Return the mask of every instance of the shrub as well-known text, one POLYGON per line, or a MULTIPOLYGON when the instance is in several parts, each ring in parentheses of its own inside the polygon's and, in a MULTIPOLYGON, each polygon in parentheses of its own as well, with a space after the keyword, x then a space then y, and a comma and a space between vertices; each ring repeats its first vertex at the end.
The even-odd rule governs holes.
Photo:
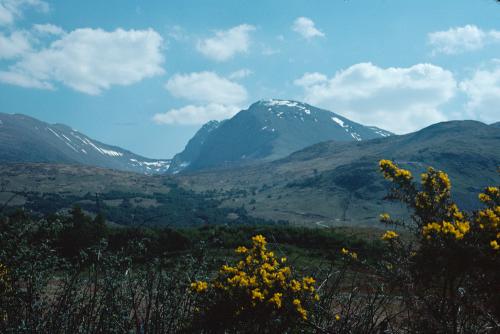
POLYGON ((253 333, 262 332, 279 333, 295 327, 298 323, 309 319, 310 315, 308 309, 320 297, 316 294, 315 279, 311 277, 304 277, 300 279, 294 277, 291 267, 286 265, 286 258, 277 259, 273 251, 268 251, 266 239, 261 235, 257 235, 252 238, 252 247, 249 249, 243 246, 238 247, 235 251, 240 260, 234 265, 223 265, 215 278, 208 281, 196 281, 191 284, 191 290, 200 296, 198 307, 199 313, 192 330, 211 332, 225 330, 253 333))
POLYGON ((500 196, 498 187, 489 187, 478 197, 485 205, 484 209, 469 213, 462 211, 452 199, 451 192, 451 183, 446 173, 430 168, 421 175, 421 185, 416 184, 410 171, 400 168, 389 160, 380 160, 380 168, 385 178, 394 183, 389 198, 401 201, 412 211, 412 220, 408 222, 393 219, 387 214, 381 214, 381 222, 401 227, 413 233, 412 242, 403 241, 395 231, 386 231, 381 238, 388 243, 388 250, 385 257, 380 263, 380 273, 401 290, 409 316, 407 325, 413 333, 444 333, 479 332, 494 328, 499 328, 500 310, 500 295, 491 291, 500 291, 500 253, 498 245, 500 238, 500 196))

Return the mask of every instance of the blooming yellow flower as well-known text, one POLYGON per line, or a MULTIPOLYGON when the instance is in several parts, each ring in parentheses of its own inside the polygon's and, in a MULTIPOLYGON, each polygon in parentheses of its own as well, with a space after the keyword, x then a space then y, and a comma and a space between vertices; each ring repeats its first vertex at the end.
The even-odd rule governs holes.
POLYGON ((336 313, 335 318, 336 321, 340 321, 341 318, 339 314, 337 314, 336 313))
POLYGON ((301 290, 302 286, 299 281, 298 281, 294 279, 292 279, 290 283, 290 288, 293 292, 297 292, 301 290))
POLYGON ((481 192, 478 196, 480 201, 484 203, 487 202, 491 201, 491 197, 486 194, 482 193, 481 192))
POLYGON ((345 248, 343 248, 342 247, 341 252, 343 255, 347 255, 351 257, 352 259, 357 260, 358 256, 356 252, 352 252, 345 248))
POLYGON ((191 283, 191 285, 190 286, 192 290, 197 292, 198 293, 202 293, 207 291, 208 287, 208 283, 203 281, 198 281, 191 283))
POLYGON ((382 213, 381 215, 380 213, 379 220, 382 222, 388 222, 390 219, 390 215, 387 213, 382 213))
POLYGON ((399 235, 394 231, 388 230, 382 235, 381 239, 384 240, 390 240, 399 237, 399 235))
POLYGON ((264 300, 265 297, 263 293, 257 288, 251 291, 252 295, 252 299, 255 300, 257 300, 256 299, 261 301, 264 300))
POLYGON ((494 250, 498 250, 500 249, 500 245, 496 240, 492 240, 490 243, 490 245, 494 250))
POLYGON ((255 235, 257 236, 252 237, 253 244, 256 246, 259 246, 265 249, 265 244, 266 246, 267 242, 264 236, 260 235, 255 235))
POLYGON ((236 248, 235 252, 239 254, 244 254, 248 252, 248 249, 247 248, 243 246, 240 246, 236 248))
POLYGON ((410 181, 412 178, 412 173, 407 170, 399 168, 391 161, 389 160, 380 160, 379 165, 380 169, 383 173, 384 177, 389 180, 397 180, 410 181))
POLYGON ((294 299, 293 301, 293 305, 295 306, 298 313, 299 313, 303 320, 307 320, 307 311, 303 308, 300 300, 298 299, 294 299))
POLYGON ((275 304, 278 309, 282 307, 282 293, 275 293, 269 300, 269 302, 275 304))

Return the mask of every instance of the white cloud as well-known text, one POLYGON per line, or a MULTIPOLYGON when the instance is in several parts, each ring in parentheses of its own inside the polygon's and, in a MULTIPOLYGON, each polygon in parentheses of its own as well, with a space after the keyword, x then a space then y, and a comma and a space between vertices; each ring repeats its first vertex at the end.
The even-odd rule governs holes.
POLYGON ((245 53, 248 51, 250 44, 250 33, 256 29, 253 25, 243 24, 226 30, 216 31, 214 37, 207 38, 198 42, 197 46, 197 50, 207 57, 217 61, 224 61, 228 60, 238 53, 245 53))
POLYGON ((51 24, 36 24, 32 27, 37 33, 51 35, 61 35, 65 33, 65 32, 61 27, 51 24))
POLYGON ((281 52, 280 49, 274 48, 267 46, 263 46, 262 49, 262 55, 267 56, 271 56, 277 54, 281 52))
POLYGON ((433 53, 455 54, 482 49, 485 45, 493 43, 500 42, 500 31, 494 30, 484 31, 474 25, 467 25, 462 27, 457 27, 451 28, 445 31, 441 31, 433 32, 428 34, 428 42, 433 48, 433 53))
POLYGON ((157 32, 151 29, 145 30, 127 30, 119 29, 110 32, 99 29, 84 28, 71 31, 52 43, 46 48, 37 51, 27 52, 0 77, 0 81, 27 87, 27 83, 36 83, 30 87, 44 88, 52 87, 53 83, 58 82, 66 85, 78 91, 93 95, 97 94, 113 85, 128 85, 139 81, 143 79, 164 73, 162 68, 163 56, 161 51, 162 43, 162 38, 157 32))
POLYGON ((159 113, 154 115, 153 120, 158 124, 170 124, 193 125, 203 124, 212 120, 223 120, 231 117, 239 111, 238 107, 219 104, 207 104, 209 105, 201 106, 190 105, 177 109, 172 109, 165 113, 159 113))
POLYGON ((37 0, 0 0, 0 25, 10 25, 14 23, 16 19, 22 16, 23 11, 27 8, 33 8, 36 10, 43 12, 47 12, 49 9, 49 5, 45 1, 37 0))
POLYGON ((196 72, 188 74, 177 74, 167 81, 165 88, 174 96, 192 101, 202 103, 210 103, 230 105, 238 105, 245 101, 247 97, 247 92, 245 88, 239 84, 219 76, 215 72, 196 72))
POLYGON ((312 72, 314 73, 305 73, 301 78, 294 80, 294 84, 298 86, 306 87, 306 88, 311 86, 317 84, 323 83, 327 81, 327 76, 323 74, 316 72, 312 72))
POLYGON ((438 108, 452 99, 457 91, 457 84, 452 73, 438 66, 430 64, 419 64, 406 68, 381 68, 369 63, 359 63, 337 73, 330 79, 319 73, 307 73, 294 83, 304 88, 304 99, 313 104, 323 107, 366 125, 374 125, 398 133, 403 133, 416 130, 424 126, 437 122, 446 120, 447 116, 438 108))
POLYGON ((480 69, 476 71, 471 78, 461 82, 459 86, 462 92, 466 94, 468 98, 468 102, 466 104, 466 109, 469 113, 470 117, 476 119, 483 121, 487 123, 496 122, 500 121, 500 61, 496 61, 491 69, 480 69))
POLYGON ((232 80, 236 80, 245 78, 249 76, 254 73, 250 70, 245 68, 246 69, 241 69, 233 72, 229 74, 228 78, 232 80))
MULTIPOLYGON (((165 88, 175 97, 182 98, 195 103, 183 107, 178 109, 172 109, 164 113, 159 113, 153 116, 153 120, 159 124, 202 124, 212 120, 220 120, 230 118, 240 110, 242 105, 247 100, 247 92, 245 87, 226 78, 220 76, 213 72, 195 72, 187 74, 176 74, 166 83, 165 88)), ((249 75, 249 70, 244 69, 233 73, 236 76, 249 75)))
POLYGON ((53 89, 53 87, 50 83, 41 81, 25 75, 13 72, 0 71, 0 82, 14 85, 26 88, 51 89, 53 89))
POLYGON ((292 28, 292 30, 296 32, 306 39, 310 39, 316 37, 323 37, 326 35, 325 34, 316 28, 315 25, 314 21, 306 17, 298 17, 294 22, 292 28))
POLYGON ((24 31, 14 31, 8 36, 0 33, 0 59, 10 59, 18 57, 28 52, 31 48, 30 38, 28 33, 24 31))

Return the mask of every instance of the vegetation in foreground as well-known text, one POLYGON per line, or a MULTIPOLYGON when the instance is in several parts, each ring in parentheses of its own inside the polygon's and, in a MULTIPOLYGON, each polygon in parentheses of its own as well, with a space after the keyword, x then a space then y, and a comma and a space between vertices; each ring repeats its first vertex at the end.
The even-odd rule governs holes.
POLYGON ((280 226, 213 227, 153 230, 137 229, 109 229, 101 216, 91 219, 76 208, 67 219, 56 216, 34 221, 21 212, 0 219, 0 331, 7 333, 248 333, 260 332, 361 333, 497 333, 500 329, 500 252, 500 187, 489 187, 478 196, 485 206, 476 212, 464 212, 451 200, 451 184, 446 173, 430 169, 422 175, 422 182, 416 185, 412 174, 387 160, 381 160, 381 173, 394 184, 388 198, 405 203, 412 212, 412 221, 404 221, 382 214, 381 221, 394 227, 382 234, 377 242, 349 240, 331 229, 309 230, 280 226), (403 238, 405 232, 411 236, 403 238))

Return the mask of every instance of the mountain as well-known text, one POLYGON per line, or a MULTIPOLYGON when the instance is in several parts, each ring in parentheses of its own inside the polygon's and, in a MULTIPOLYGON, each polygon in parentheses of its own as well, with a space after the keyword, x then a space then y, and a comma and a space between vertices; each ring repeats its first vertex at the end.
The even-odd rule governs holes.
POLYGON ((213 120, 203 125, 191 139, 190 139, 185 148, 181 153, 175 155, 172 160, 169 169, 170 173, 176 174, 184 169, 189 166, 190 161, 195 161, 200 154, 200 152, 205 142, 212 132, 218 128, 222 122, 217 121, 213 120))
POLYGON ((490 124, 492 126, 500 128, 500 122, 498 122, 490 124))
POLYGON ((332 140, 341 141, 358 141, 391 136, 390 132, 374 127, 365 126, 351 121, 346 118, 329 111, 317 108, 301 102, 285 100, 263 100, 252 104, 247 110, 243 110, 230 119, 220 123, 209 123, 203 126, 182 152, 175 156, 170 172, 176 173, 183 170, 190 171, 239 165, 257 161, 269 161, 282 158, 293 152, 323 141, 332 140))
POLYGON ((25 115, 0 113, 0 163, 11 162, 33 162, 79 164, 147 174, 162 173, 168 169, 170 160, 156 160, 143 157, 115 146, 111 146, 92 139, 85 135, 65 125, 59 124, 49 124, 25 115))
POLYGON ((389 185, 378 171, 378 160, 390 159, 413 172, 418 182, 420 173, 432 166, 448 173, 453 185, 452 194, 461 207, 471 210, 480 206, 476 196, 486 186, 499 184, 500 176, 497 170, 500 165, 500 129, 475 121, 453 121, 435 124, 414 133, 365 141, 348 142, 330 141, 317 144, 294 153, 283 159, 239 168, 183 174, 177 177, 183 186, 196 191, 206 192, 211 191, 225 202, 221 205, 231 207, 244 207, 257 217, 276 220, 282 219, 298 224, 315 224, 319 226, 352 225, 377 225, 378 215, 385 211, 397 216, 407 217, 404 208, 384 200, 389 185))

